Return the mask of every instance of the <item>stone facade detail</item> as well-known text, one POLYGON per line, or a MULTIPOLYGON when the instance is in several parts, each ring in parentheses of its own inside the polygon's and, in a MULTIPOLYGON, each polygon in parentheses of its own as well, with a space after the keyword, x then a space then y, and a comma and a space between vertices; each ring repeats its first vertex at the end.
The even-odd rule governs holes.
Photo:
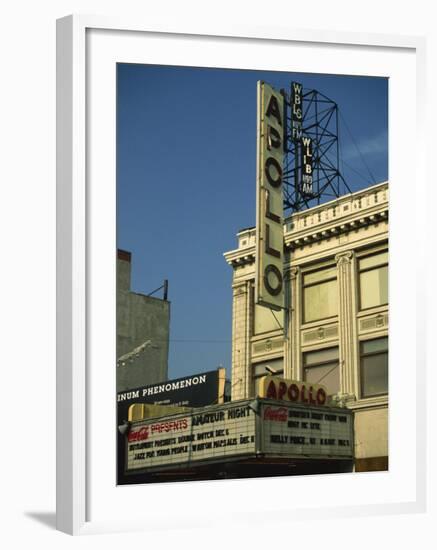
POLYGON ((302 298, 301 293, 302 280, 301 269, 298 267, 291 267, 289 270, 288 284, 290 295, 289 301, 290 305, 288 320, 288 354, 289 360, 284 363, 284 374, 286 378, 293 379, 301 379, 302 374, 301 359, 300 316, 301 306, 301 302, 302 298))
POLYGON ((347 251, 336 255, 335 258, 337 266, 338 278, 339 310, 339 349, 340 371, 340 394, 356 394, 356 378, 355 374, 357 369, 356 360, 357 355, 356 314, 356 301, 355 296, 356 292, 355 285, 355 254, 351 251, 347 251))
POLYGON ((246 398, 249 394, 251 385, 250 354, 250 342, 253 305, 251 303, 251 281, 245 281, 234 288, 233 297, 232 364, 231 389, 231 398, 234 400, 246 398))

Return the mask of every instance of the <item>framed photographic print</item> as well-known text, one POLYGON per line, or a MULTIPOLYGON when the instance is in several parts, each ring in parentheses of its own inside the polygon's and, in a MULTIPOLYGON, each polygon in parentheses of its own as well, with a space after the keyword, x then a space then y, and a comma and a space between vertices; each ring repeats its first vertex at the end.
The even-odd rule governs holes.
MULTIPOLYGON (((278 512, 298 518, 424 510, 425 492, 423 401, 419 393, 424 381, 423 337, 417 329, 418 296, 413 289, 406 294, 402 277, 405 247, 415 249, 421 222, 413 203, 423 184, 420 142, 423 41, 410 37, 323 35, 293 31, 154 28, 128 22, 73 16, 58 21, 58 478, 58 528, 72 534, 164 526, 167 520, 186 526, 277 517, 278 512)), ((418 248, 414 266, 419 270, 423 261, 418 248)))

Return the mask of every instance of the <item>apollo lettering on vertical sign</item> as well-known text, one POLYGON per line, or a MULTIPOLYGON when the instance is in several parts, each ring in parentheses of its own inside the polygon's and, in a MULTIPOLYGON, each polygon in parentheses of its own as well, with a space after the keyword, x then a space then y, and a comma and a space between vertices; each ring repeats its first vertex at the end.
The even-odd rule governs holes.
POLYGON ((283 96, 266 83, 259 81, 257 90, 258 104, 257 145, 257 212, 256 235, 256 279, 255 283, 256 293, 255 299, 256 303, 277 310, 282 310, 284 297, 283 280, 283 168, 284 146, 284 105, 283 96))

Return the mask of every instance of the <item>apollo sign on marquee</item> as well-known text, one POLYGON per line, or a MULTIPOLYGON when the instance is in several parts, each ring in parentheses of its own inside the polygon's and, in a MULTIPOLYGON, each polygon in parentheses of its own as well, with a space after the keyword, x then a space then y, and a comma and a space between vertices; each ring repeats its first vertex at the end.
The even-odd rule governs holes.
POLYGON ((259 81, 257 90, 258 98, 257 149, 257 206, 256 243, 256 303, 278 310, 282 309, 284 304, 283 271, 283 169, 284 147, 284 103, 283 96, 266 83, 259 81))
POLYGON ((265 376, 260 379, 258 390, 259 397, 283 401, 288 401, 294 403, 299 403, 317 406, 327 405, 328 398, 325 386, 304 382, 284 379, 274 376, 265 376))

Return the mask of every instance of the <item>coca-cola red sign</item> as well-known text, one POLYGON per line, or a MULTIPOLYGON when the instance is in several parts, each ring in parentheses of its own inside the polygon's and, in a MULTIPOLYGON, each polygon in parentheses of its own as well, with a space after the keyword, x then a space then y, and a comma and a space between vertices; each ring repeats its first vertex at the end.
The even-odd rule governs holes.
POLYGON ((139 429, 139 430, 135 431, 131 431, 128 436, 128 440, 129 442, 140 441, 148 439, 149 435, 149 428, 148 426, 144 426, 139 429))
POLYGON ((278 408, 269 406, 265 408, 264 413, 264 419, 279 422, 286 422, 288 417, 287 412, 287 408, 283 407, 278 408))

